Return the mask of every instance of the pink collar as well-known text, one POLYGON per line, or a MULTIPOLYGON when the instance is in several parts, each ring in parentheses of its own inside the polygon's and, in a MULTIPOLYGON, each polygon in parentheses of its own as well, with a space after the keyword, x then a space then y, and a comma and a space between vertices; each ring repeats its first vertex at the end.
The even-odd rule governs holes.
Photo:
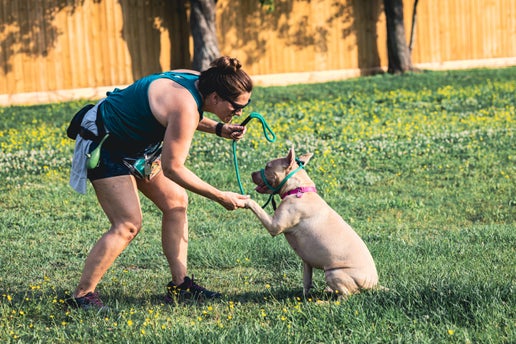
POLYGON ((295 194, 297 198, 301 198, 303 194, 303 193, 310 192, 317 192, 317 190, 315 186, 308 186, 306 187, 299 187, 289 191, 280 195, 281 199, 283 199, 288 196, 291 195, 295 194))

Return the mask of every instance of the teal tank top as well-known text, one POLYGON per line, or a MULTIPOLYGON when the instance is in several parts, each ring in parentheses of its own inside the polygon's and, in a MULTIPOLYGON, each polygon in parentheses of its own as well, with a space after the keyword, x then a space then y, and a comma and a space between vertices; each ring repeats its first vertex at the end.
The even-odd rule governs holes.
POLYGON ((108 92, 106 99, 98 106, 106 129, 120 140, 140 146, 144 146, 161 142, 164 138, 165 128, 156 120, 151 111, 148 96, 148 90, 151 83, 156 80, 162 78, 166 78, 174 81, 187 89, 193 96, 197 104, 200 120, 203 118, 202 107, 202 98, 195 85, 200 75, 188 73, 183 73, 169 71, 150 75, 136 81, 131 85, 123 89, 115 89, 111 92, 108 92))

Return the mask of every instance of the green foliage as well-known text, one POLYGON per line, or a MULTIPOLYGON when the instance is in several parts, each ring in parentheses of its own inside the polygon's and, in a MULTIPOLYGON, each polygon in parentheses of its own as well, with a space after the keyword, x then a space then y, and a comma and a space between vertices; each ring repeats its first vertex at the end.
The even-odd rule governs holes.
MULTIPOLYGON (((159 211, 147 199, 142 199, 144 223, 142 232, 113 265, 98 287, 111 312, 102 314, 65 309, 63 302, 77 284, 87 251, 110 225, 96 202, 91 186, 84 197, 74 193, 67 184, 73 142, 65 137, 66 123, 84 102, 0 108, 0 239, 0 342, 94 342, 98 343, 137 342, 342 343, 511 343, 516 341, 516 310, 514 265, 516 234, 516 161, 515 120, 516 68, 501 69, 419 73, 400 76, 385 75, 338 82, 255 89, 249 111, 261 112, 279 139, 273 144, 266 142, 258 122, 250 121, 246 137, 238 143, 238 159, 245 190, 261 203, 267 199, 251 190, 250 172, 261 168, 268 159, 285 155, 292 145, 299 154, 309 151, 316 153, 306 168, 323 196, 364 239, 377 263, 381 283, 390 290, 360 294, 343 301, 328 299, 324 292, 324 273, 315 271, 316 292, 308 299, 301 298, 301 262, 282 237, 271 238, 248 210, 228 212, 215 203, 191 194, 189 211, 190 233, 189 269, 203 285, 226 294, 220 302, 172 306, 163 304, 164 287, 170 278, 166 261, 161 252, 159 211)), ((231 142, 198 132, 193 144, 188 164, 201 178, 222 189, 238 191, 232 160, 231 142)))
POLYGON ((274 0, 259 0, 261 6, 265 8, 266 8, 267 11, 270 12, 274 11, 275 7, 275 3, 274 0))

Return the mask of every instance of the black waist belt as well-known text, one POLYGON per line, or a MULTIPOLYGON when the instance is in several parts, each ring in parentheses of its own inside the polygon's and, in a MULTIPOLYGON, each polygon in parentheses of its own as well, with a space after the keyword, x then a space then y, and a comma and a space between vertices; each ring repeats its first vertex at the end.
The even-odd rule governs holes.
POLYGON ((79 135, 84 139, 93 141, 95 142, 99 142, 102 138, 99 137, 89 130, 82 127, 81 127, 79 131, 79 135))
MULTIPOLYGON (((151 144, 133 143, 127 140, 123 140, 114 135, 110 133, 108 137, 103 144, 102 148, 108 151, 121 153, 125 155, 131 156, 140 154, 144 153, 146 149, 150 146, 154 145, 155 143, 151 144)), ((105 135, 101 137, 96 135, 89 130, 81 127, 79 134, 82 138, 98 143, 102 140, 105 135)))

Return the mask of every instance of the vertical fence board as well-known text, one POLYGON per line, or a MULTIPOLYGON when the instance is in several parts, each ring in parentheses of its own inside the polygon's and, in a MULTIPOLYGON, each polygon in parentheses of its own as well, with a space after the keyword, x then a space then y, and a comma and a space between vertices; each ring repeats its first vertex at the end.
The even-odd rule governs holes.
MULTIPOLYGON (((12 77, 13 75, 12 83, 14 92, 22 92, 26 86, 30 90, 30 80, 28 81, 29 85, 24 85, 23 81, 23 71, 21 70, 23 65, 23 56, 20 31, 20 28, 14 30, 12 37, 14 41, 13 42, 12 49, 14 53, 12 67, 12 77)), ((20 21, 23 12, 19 5, 18 7, 18 2, 12 1, 11 4, 11 12, 16 19, 20 21)))
POLYGON ((97 10, 99 15, 97 19, 94 23, 95 26, 93 30, 95 33, 95 39, 93 39, 94 50, 96 52, 94 61, 95 65, 94 71, 97 71, 95 82, 99 84, 106 84, 107 75, 113 67, 112 62, 109 58, 112 53, 110 45, 110 42, 112 38, 107 29, 107 22, 108 22, 106 10, 109 5, 109 1, 104 1, 98 4, 97 10))
MULTIPOLYGON (((6 35, 8 24, 8 20, 6 10, 6 0, 0 0, 0 58, 0 72, 4 75, 8 74, 7 65, 8 56, 7 49, 6 35)), ((5 78, 4 82, 6 83, 7 81, 5 78)), ((7 89, 7 87, 4 88, 7 89)))

